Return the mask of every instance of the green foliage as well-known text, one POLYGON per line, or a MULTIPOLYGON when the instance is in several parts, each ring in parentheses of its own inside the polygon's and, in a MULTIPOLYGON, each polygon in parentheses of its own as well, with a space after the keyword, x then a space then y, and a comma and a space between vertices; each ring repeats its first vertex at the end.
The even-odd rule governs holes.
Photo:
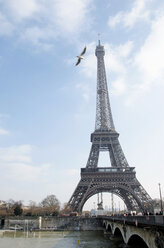
POLYGON ((16 204, 14 210, 14 215, 18 216, 22 215, 23 211, 23 209, 22 209, 20 204, 16 204))

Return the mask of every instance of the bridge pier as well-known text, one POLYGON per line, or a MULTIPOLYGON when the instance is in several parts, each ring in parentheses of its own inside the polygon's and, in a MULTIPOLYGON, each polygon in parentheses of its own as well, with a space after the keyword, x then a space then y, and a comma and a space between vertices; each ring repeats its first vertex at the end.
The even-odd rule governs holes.
POLYGON ((163 233, 159 232, 158 231, 155 239, 155 244, 157 248, 164 248, 164 237, 163 233))

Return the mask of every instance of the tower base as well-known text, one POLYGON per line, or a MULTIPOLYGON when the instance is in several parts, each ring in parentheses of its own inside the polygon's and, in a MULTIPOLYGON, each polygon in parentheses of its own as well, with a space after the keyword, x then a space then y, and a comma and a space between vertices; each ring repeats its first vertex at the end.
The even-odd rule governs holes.
POLYGON ((81 168, 81 179, 76 188, 68 204, 72 209, 74 211, 81 212, 84 205, 87 200, 92 196, 98 193, 103 192, 107 192, 115 194, 119 196, 123 200, 127 207, 128 211, 145 212, 152 212, 153 210, 151 202, 152 202, 150 197, 145 190, 141 185, 137 179, 135 169, 134 167, 125 167, 127 168, 119 167, 98 167, 96 168, 81 168))

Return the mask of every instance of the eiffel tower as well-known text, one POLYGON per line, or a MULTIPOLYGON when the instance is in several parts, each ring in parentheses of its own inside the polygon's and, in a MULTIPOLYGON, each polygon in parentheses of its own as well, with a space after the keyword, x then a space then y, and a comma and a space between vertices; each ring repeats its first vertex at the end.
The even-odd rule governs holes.
POLYGON ((97 90, 95 131, 91 135, 91 139, 92 145, 86 167, 81 169, 81 178, 75 190, 68 203, 72 210, 80 213, 86 201, 92 196, 98 193, 105 192, 109 192, 118 196, 123 200, 128 210, 128 211, 147 212, 147 211, 152 212, 152 200, 151 198, 139 182, 136 177, 135 167, 130 167, 126 159, 118 139, 119 133, 115 129, 110 104, 106 76, 104 60, 105 51, 99 40, 95 53, 97 60, 97 90), (99 154, 103 151, 108 151, 111 164, 111 167, 98 167, 99 154))

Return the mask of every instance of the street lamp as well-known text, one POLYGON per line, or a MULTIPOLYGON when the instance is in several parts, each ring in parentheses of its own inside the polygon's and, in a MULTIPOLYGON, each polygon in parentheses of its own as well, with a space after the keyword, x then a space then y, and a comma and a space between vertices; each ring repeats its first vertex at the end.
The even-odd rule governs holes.
POLYGON ((159 190, 160 196, 161 210, 162 215, 163 213, 163 208, 162 197, 160 184, 159 182, 158 186, 159 184, 159 190))

